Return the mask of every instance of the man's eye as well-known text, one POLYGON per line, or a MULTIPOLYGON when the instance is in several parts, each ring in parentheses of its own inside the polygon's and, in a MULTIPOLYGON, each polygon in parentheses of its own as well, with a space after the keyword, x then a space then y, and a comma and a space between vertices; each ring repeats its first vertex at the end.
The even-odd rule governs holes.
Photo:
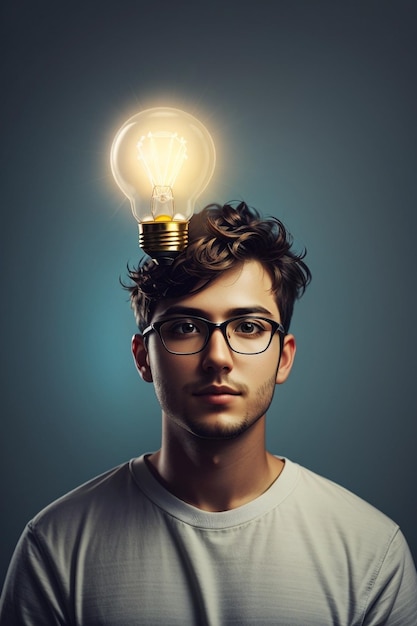
POLYGON ((197 326, 193 322, 187 321, 179 321, 169 326, 169 332, 173 334, 179 335, 194 334, 200 332, 197 326))
POLYGON ((265 330, 261 323, 261 322, 253 320, 243 320, 236 325, 235 332, 250 335, 259 334, 266 331, 265 330))

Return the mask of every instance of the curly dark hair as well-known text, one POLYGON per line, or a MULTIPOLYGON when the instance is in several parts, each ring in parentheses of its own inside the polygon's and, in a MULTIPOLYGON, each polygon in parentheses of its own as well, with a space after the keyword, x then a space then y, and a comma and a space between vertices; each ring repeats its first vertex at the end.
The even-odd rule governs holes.
POLYGON ((272 287, 286 332, 289 330, 295 300, 302 295, 311 279, 311 272, 303 260, 307 251, 297 254, 291 250, 293 239, 280 220, 274 218, 262 219, 259 212, 242 202, 236 206, 212 204, 191 219, 189 227, 189 245, 174 261, 171 265, 159 265, 147 257, 142 260, 137 268, 128 268, 128 277, 132 283, 123 286, 130 292, 131 303, 137 324, 141 332, 151 322, 157 303, 164 298, 178 298, 202 289, 219 276, 219 273, 247 260, 257 260, 269 271, 272 281, 272 287))

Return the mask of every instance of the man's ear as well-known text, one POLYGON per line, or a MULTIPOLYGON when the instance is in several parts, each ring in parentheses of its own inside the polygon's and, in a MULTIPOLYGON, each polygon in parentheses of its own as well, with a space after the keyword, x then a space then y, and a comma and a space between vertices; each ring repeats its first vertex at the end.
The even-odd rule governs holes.
POLYGON ((287 334, 284 338, 279 367, 277 372, 276 381, 277 384, 281 384, 286 381, 291 371, 295 356, 296 351, 296 347, 295 338, 292 334, 287 334))
POLYGON ((152 374, 150 368, 148 352, 146 348, 143 336, 139 334, 135 334, 132 338, 132 342, 131 346, 132 352, 136 367, 142 379, 146 382, 153 382, 152 374))

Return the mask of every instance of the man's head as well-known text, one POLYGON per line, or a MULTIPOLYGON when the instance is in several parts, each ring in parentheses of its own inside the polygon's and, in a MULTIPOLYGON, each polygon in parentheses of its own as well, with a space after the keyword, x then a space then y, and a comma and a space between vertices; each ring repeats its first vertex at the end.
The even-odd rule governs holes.
POLYGON ((277 218, 261 219, 259 213, 242 202, 236 207, 229 204, 222 206, 210 205, 191 219, 189 230, 189 244, 185 251, 178 256, 171 266, 160 266, 151 261, 144 261, 137 269, 129 270, 131 301, 138 327, 142 331, 150 324, 157 304, 166 298, 178 298, 204 288, 219 276, 221 272, 234 268, 244 261, 253 260, 260 262, 270 275, 272 280, 272 288, 281 316, 281 321, 287 333, 289 329, 295 300, 302 295, 311 278, 310 272, 303 260, 305 253, 297 254, 291 250, 292 238, 281 222, 277 218))

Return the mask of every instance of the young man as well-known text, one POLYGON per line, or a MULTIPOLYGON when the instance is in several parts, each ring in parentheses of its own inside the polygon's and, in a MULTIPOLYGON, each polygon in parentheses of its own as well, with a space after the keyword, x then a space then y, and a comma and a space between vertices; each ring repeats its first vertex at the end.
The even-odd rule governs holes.
POLYGON ((6 581, 0 625, 197 625, 266 624, 299 626, 358 625, 413 626, 417 623, 417 583, 415 569, 405 541, 397 525, 353 494, 284 458, 274 456, 265 449, 265 419, 276 385, 285 382, 292 368, 296 343, 289 330, 294 300, 301 295, 311 276, 302 256, 292 252, 288 234, 278 219, 263 220, 243 203, 238 206, 210 207, 192 221, 189 246, 169 267, 147 262, 130 274, 132 303, 141 333, 132 338, 133 356, 142 379, 153 384, 162 409, 162 444, 160 450, 138 458, 95 479, 52 504, 30 522, 19 543, 6 581))

